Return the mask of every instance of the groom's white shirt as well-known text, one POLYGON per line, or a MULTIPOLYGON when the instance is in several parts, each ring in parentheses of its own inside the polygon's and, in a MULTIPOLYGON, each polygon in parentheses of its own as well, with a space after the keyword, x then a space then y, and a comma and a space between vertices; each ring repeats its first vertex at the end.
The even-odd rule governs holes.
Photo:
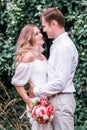
POLYGON ((34 94, 37 96, 47 95, 45 96, 51 95, 62 92, 64 93, 69 92, 71 93, 76 91, 75 90, 74 86, 73 81, 72 82, 75 73, 78 62, 78 53, 76 48, 74 44, 70 38, 69 37, 67 33, 68 32, 66 32, 62 34, 54 40, 52 46, 51 44, 50 52, 50 56, 48 60, 48 66, 47 70, 48 76, 48 82, 45 84, 41 86, 34 87, 34 94))

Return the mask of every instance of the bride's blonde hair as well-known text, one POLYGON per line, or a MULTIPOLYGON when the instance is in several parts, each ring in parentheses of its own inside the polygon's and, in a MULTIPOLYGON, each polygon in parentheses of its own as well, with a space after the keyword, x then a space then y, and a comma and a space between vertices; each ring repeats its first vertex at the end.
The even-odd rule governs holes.
POLYGON ((17 65, 21 62, 24 55, 24 53, 25 53, 31 49, 34 43, 34 30, 33 32, 35 26, 36 28, 36 25, 32 24, 27 24, 27 25, 23 27, 20 33, 16 46, 16 55, 15 66, 19 66, 17 65))

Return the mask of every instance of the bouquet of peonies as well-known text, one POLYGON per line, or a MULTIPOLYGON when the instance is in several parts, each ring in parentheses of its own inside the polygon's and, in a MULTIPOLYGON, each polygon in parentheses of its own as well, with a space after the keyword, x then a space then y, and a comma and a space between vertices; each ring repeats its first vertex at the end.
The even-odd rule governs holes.
POLYGON ((42 100, 41 98, 39 102, 38 100, 34 105, 32 111, 32 116, 34 120, 35 120, 40 124, 45 124, 51 121, 52 121, 54 116, 53 117, 54 111, 54 107, 50 105, 47 99, 46 98, 42 98, 42 100))

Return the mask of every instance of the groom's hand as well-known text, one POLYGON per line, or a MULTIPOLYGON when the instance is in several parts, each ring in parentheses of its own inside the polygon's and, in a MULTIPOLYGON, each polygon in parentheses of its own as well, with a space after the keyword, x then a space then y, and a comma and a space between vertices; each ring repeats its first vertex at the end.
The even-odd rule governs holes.
POLYGON ((33 90, 34 88, 34 84, 30 82, 29 81, 30 86, 29 91, 29 97, 31 98, 35 97, 33 90))

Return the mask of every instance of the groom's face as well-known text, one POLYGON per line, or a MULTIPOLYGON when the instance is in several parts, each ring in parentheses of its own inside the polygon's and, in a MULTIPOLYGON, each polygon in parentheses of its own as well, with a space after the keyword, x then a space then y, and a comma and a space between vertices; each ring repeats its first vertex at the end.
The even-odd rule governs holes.
POLYGON ((48 38, 53 38, 53 27, 51 23, 49 24, 44 18, 43 16, 42 18, 42 22, 43 32, 45 32, 47 34, 48 38))

